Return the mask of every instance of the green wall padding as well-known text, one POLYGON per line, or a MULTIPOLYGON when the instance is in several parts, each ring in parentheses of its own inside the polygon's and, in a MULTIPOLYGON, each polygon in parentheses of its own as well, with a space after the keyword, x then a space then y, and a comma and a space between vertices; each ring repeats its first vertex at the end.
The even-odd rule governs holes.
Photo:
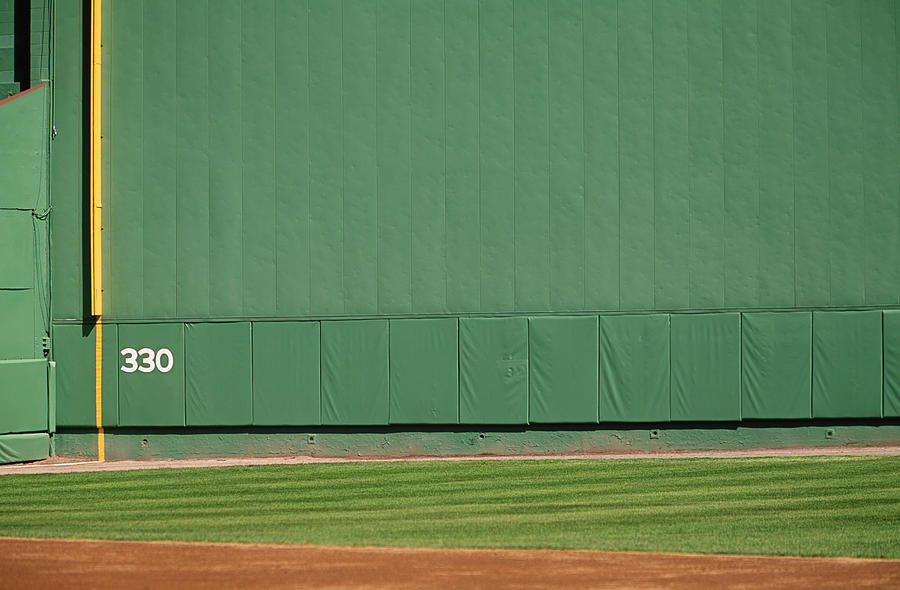
POLYGON ((900 417, 900 310, 885 310, 883 314, 884 344, 884 417, 900 417))
POLYGON ((29 289, 33 288, 34 263, 34 232, 31 211, 7 210, 0 209, 0 289, 29 289))
POLYGON ((0 414, 0 434, 42 431, 48 430, 48 369, 46 359, 19 361, 0 361, 0 414))
POLYGON ((458 320, 454 318, 410 319, 390 320, 390 424, 458 424, 458 373, 459 369, 458 350, 458 320))
MULTIPOLYGON (((0 105, 0 159, 3 163, 0 169, 0 209, 6 208, 27 210, 38 207, 42 197, 46 196, 45 171, 49 146, 47 130, 49 123, 47 86, 42 86, 0 105)), ((0 95, 0 100, 7 98, 0 95)))
POLYGON ((528 347, 529 357, 529 423, 596 423, 598 419, 598 330, 597 316, 574 316, 570 317, 539 317, 529 319, 528 347))
POLYGON ((389 420, 389 340, 387 320, 359 320, 355 321, 322 321, 322 423, 328 425, 387 425, 389 420))
MULTIPOLYGON (((53 327, 53 352, 57 367, 57 425, 64 427, 92 427, 96 426, 95 326, 91 324, 58 324, 53 327)), ((113 324, 103 324, 103 341, 102 408, 102 421, 104 426, 115 426, 118 422, 118 370, 120 357, 117 344, 117 326, 113 324)))
POLYGON ((32 289, 27 289, 21 290, 0 290, 0 360, 9 359, 26 359, 35 357, 34 349, 35 345, 34 314, 35 302, 32 289))
POLYGON ((119 425, 124 426, 185 426, 185 362, 184 325, 180 323, 170 324, 120 324, 118 330, 119 353, 108 361, 115 364, 118 372, 119 407, 119 425), (127 347, 139 352, 135 361, 133 353, 121 354, 127 347), (140 353, 141 349, 149 349, 153 355, 152 363, 148 352, 140 353), (169 350, 171 357, 165 354, 159 355, 160 350, 169 350))
POLYGON ((607 422, 662 422, 670 420, 670 320, 667 314, 650 315, 599 316, 600 347, 600 382, 599 411, 600 420, 607 422))
POLYGON ((321 425, 320 406, 320 324, 316 322, 255 322, 252 327, 253 347, 253 424, 270 426, 293 425, 321 425))
POLYGON ((27 434, 14 434, 0 435, 0 464, 40 460, 48 458, 50 451, 50 435, 46 433, 29 433, 27 434))
POLYGON ((732 313, 716 314, 675 314, 671 316, 671 420, 676 421, 724 421, 741 420, 740 408, 741 400, 740 314, 732 313))
POLYGON ((742 315, 742 394, 741 417, 745 419, 798 419, 811 417, 812 388, 811 384, 812 362, 812 314, 807 312, 791 313, 750 313, 742 315))
POLYGON ((814 418, 869 418, 882 416, 882 312, 878 311, 860 312, 815 312, 813 318, 813 397, 812 410, 814 418))
POLYGON ((185 323, 186 425, 191 426, 252 425, 251 336, 250 322, 228 323, 185 323))
POLYGON ((460 424, 526 424, 528 419, 528 321, 524 318, 460 318, 460 424))

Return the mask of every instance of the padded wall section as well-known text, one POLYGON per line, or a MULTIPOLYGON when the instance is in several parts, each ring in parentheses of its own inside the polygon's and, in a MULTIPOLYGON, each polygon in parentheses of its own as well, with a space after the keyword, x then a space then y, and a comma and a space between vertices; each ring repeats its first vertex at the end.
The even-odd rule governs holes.
POLYGON ((329 425, 387 425, 389 420, 389 341, 387 320, 359 320, 355 321, 322 321, 322 423, 329 425))
POLYGON ((458 374, 459 370, 458 349, 458 320, 454 318, 412 319, 390 320, 390 424, 458 424, 458 374))
MULTIPOLYGON (((0 289, 31 289, 33 285, 34 263, 34 233, 31 211, 7 210, 0 209, 0 289)), ((6 188, 0 183, 0 191, 5 192, 6 188)), ((3 168, 7 167, 8 163, 4 162, 3 168)))
POLYGON ((0 290, 0 359, 23 359, 34 358, 34 341, 35 337, 34 324, 35 301, 32 290, 28 289, 24 290, 0 290))
POLYGON ((186 425, 191 426, 252 425, 251 340, 251 328, 249 322, 229 323, 198 323, 185 325, 186 425))
POLYGON ((46 360, 10 361, 0 361, 0 424, 0 434, 42 431, 48 431, 48 368, 46 360))
POLYGON ((528 321, 524 318, 460 318, 460 424, 526 424, 528 419, 528 321))
POLYGON ((529 353, 529 423, 596 423, 598 419, 598 328, 596 316, 579 316, 575 317, 542 317, 529 319, 528 349, 529 353))
POLYGON ((751 313, 742 315, 742 394, 741 417, 747 419, 798 419, 811 417, 812 331, 812 313, 751 313))
POLYGON ((732 313, 716 314, 676 314, 671 317, 671 359, 672 366, 671 417, 672 421, 727 421, 740 420, 741 389, 740 350, 740 314, 732 313))
MULTIPOLYGON (((57 366, 57 425, 64 427, 94 427, 96 423, 96 339, 96 324, 58 324, 53 327, 53 353, 57 366)), ((117 325, 105 323, 102 328, 102 352, 104 360, 102 378, 102 421, 104 426, 115 426, 118 422, 118 360, 117 325)))
POLYGON ((0 463, 10 463, 41 460, 49 457, 50 449, 50 437, 48 433, 29 433, 25 434, 14 434, 0 435, 0 463))
POLYGON ((900 310, 883 311, 884 347, 884 391, 883 396, 885 417, 900 417, 900 310))
POLYGON ((121 324, 118 331, 119 349, 117 356, 104 361, 116 364, 118 375, 119 403, 119 425, 124 426, 185 426, 185 364, 184 323, 169 324, 121 324))
POLYGON ((599 316, 600 349, 600 387, 599 408, 600 420, 607 422, 668 422, 670 415, 670 320, 668 315, 651 315, 599 316))
POLYGON ((320 408, 320 324, 316 322, 258 322, 253 324, 253 424, 274 426, 289 425, 321 425, 320 408))
POLYGON ((813 318, 813 418, 869 418, 882 416, 882 312, 877 311, 861 312, 816 312, 813 318))

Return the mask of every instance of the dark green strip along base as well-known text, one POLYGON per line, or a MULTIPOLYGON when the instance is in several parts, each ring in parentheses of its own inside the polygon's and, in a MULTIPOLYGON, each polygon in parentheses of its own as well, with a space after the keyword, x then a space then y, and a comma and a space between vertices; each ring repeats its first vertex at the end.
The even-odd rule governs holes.
MULTIPOLYGON (((667 451, 724 450, 803 447, 862 447, 900 444, 900 424, 899 420, 890 422, 836 421, 796 424, 786 423, 733 426, 728 424, 695 426, 691 425, 615 425, 600 429, 527 429, 487 427, 483 430, 419 429, 415 431, 389 427, 363 429, 319 428, 300 431, 257 428, 252 431, 236 429, 114 429, 106 431, 106 455, 109 460, 214 457, 285 456, 346 457, 369 456, 375 457, 489 455, 538 455, 667 451)), ((65 456, 96 457, 96 432, 70 429, 54 435, 55 454, 65 456)))

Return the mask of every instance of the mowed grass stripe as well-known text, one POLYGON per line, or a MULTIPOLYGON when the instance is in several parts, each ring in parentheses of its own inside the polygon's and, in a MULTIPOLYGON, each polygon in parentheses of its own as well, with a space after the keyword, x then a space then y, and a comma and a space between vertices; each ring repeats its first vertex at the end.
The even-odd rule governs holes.
POLYGON ((816 457, 723 459, 493 461, 328 464, 39 475, 8 475, 0 477, 0 535, 126 539, 462 547, 552 548, 880 557, 900 558, 900 457, 816 457))

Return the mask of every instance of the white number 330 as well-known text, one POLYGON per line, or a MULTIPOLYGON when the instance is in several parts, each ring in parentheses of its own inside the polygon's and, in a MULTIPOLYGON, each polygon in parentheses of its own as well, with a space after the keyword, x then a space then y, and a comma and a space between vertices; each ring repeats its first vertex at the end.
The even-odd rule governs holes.
POLYGON ((170 350, 166 348, 162 348, 157 351, 146 347, 138 350, 131 348, 125 348, 121 350, 121 355, 125 357, 124 365, 120 368, 122 372, 131 373, 138 371, 145 373, 149 373, 155 370, 163 373, 167 373, 172 369, 173 363, 173 356, 170 350), (138 357, 140 357, 140 363, 138 363, 138 357))

